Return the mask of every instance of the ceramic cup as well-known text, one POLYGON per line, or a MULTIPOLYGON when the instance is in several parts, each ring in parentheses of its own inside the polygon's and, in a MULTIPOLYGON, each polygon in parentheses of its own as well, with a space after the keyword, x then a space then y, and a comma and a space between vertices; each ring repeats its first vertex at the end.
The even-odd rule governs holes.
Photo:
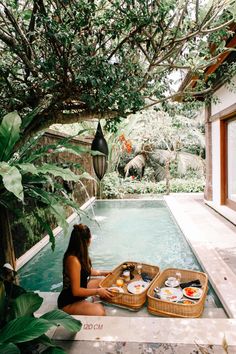
POLYGON ((131 271, 127 270, 123 272, 123 277, 125 282, 129 282, 130 280, 130 272, 131 271))
POLYGON ((170 285, 173 284, 175 284, 177 279, 174 277, 168 277, 168 279, 167 280, 170 285))

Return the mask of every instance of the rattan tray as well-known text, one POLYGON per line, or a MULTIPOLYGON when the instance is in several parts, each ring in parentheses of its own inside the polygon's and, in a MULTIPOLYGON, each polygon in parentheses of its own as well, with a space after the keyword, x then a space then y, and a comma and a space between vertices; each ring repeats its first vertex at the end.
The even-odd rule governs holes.
POLYGON ((187 270, 174 268, 167 268, 159 274, 152 283, 148 290, 147 294, 148 302, 147 308, 150 313, 156 315, 160 316, 177 317, 191 318, 200 317, 203 311, 208 288, 208 277, 205 273, 191 270, 187 270), (194 280, 199 279, 201 283, 203 292, 201 298, 193 304, 184 304, 176 303, 155 298, 154 295, 154 287, 165 287, 165 282, 168 277, 175 276, 177 271, 181 273, 181 283, 188 282, 194 280))
MULTIPOLYGON (((128 292, 127 287, 128 283, 124 283, 123 289, 125 293, 118 293, 110 300, 106 301, 115 305, 122 307, 127 308, 134 311, 137 311, 145 304, 147 295, 148 288, 149 288, 159 274, 160 270, 158 266, 151 265, 142 263, 142 272, 144 272, 151 276, 153 279, 146 290, 139 294, 132 294, 128 292)), ((137 272, 136 268, 137 262, 129 261, 124 262, 114 269, 111 274, 107 275, 100 283, 100 287, 105 287, 105 288, 113 286, 116 282, 116 281, 120 276, 122 269, 123 264, 135 264, 135 269, 133 273, 134 277, 131 281, 140 280, 141 276, 137 272)))

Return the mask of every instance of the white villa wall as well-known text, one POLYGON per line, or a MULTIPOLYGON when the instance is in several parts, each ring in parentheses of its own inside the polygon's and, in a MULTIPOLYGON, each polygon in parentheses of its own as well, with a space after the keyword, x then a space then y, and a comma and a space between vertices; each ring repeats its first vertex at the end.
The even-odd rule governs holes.
MULTIPOLYGON (((228 85, 224 85, 218 89, 214 94, 213 97, 217 98, 218 103, 212 103, 212 115, 213 115, 220 112, 235 103, 236 103, 236 92, 235 87, 233 90, 228 87, 228 85)), ((232 80, 232 84, 235 85, 236 85, 236 76, 234 76, 232 80)))
MULTIPOLYGON (((220 119, 213 119, 212 124, 212 201, 206 200, 205 202, 214 209, 226 218, 236 225, 236 212, 232 209, 225 205, 221 205, 221 182, 220 159, 220 119)), ((214 93, 213 97, 217 98, 218 102, 212 102, 211 109, 211 115, 213 116, 218 113, 220 113, 232 105, 236 104, 236 92, 233 92, 227 85, 223 85, 214 93)), ((232 84, 236 84, 236 75, 232 80, 232 84)))
POLYGON ((213 198, 212 202, 220 206, 220 153, 220 122, 219 120, 212 122, 212 182, 213 198))

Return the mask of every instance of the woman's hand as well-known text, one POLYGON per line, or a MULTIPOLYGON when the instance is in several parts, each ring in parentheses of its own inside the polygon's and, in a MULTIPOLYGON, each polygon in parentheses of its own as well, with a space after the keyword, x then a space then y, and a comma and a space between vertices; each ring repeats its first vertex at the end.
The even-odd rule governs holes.
POLYGON ((101 298, 110 299, 114 296, 114 293, 113 293, 109 290, 106 288, 99 288, 98 290, 97 288, 97 293, 101 298))

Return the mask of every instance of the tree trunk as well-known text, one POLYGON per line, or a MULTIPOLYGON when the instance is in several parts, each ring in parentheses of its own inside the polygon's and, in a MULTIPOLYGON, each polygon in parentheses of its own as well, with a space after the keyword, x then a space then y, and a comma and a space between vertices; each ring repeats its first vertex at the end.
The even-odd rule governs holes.
POLYGON ((4 265, 6 263, 10 263, 14 269, 15 271, 16 266, 16 262, 14 249, 12 236, 10 224, 9 219, 8 211, 5 207, 1 206, 0 207, 0 267, 4 265))
POLYGON ((166 194, 169 195, 170 193, 170 162, 168 159, 166 162, 165 169, 166 185, 166 194))

